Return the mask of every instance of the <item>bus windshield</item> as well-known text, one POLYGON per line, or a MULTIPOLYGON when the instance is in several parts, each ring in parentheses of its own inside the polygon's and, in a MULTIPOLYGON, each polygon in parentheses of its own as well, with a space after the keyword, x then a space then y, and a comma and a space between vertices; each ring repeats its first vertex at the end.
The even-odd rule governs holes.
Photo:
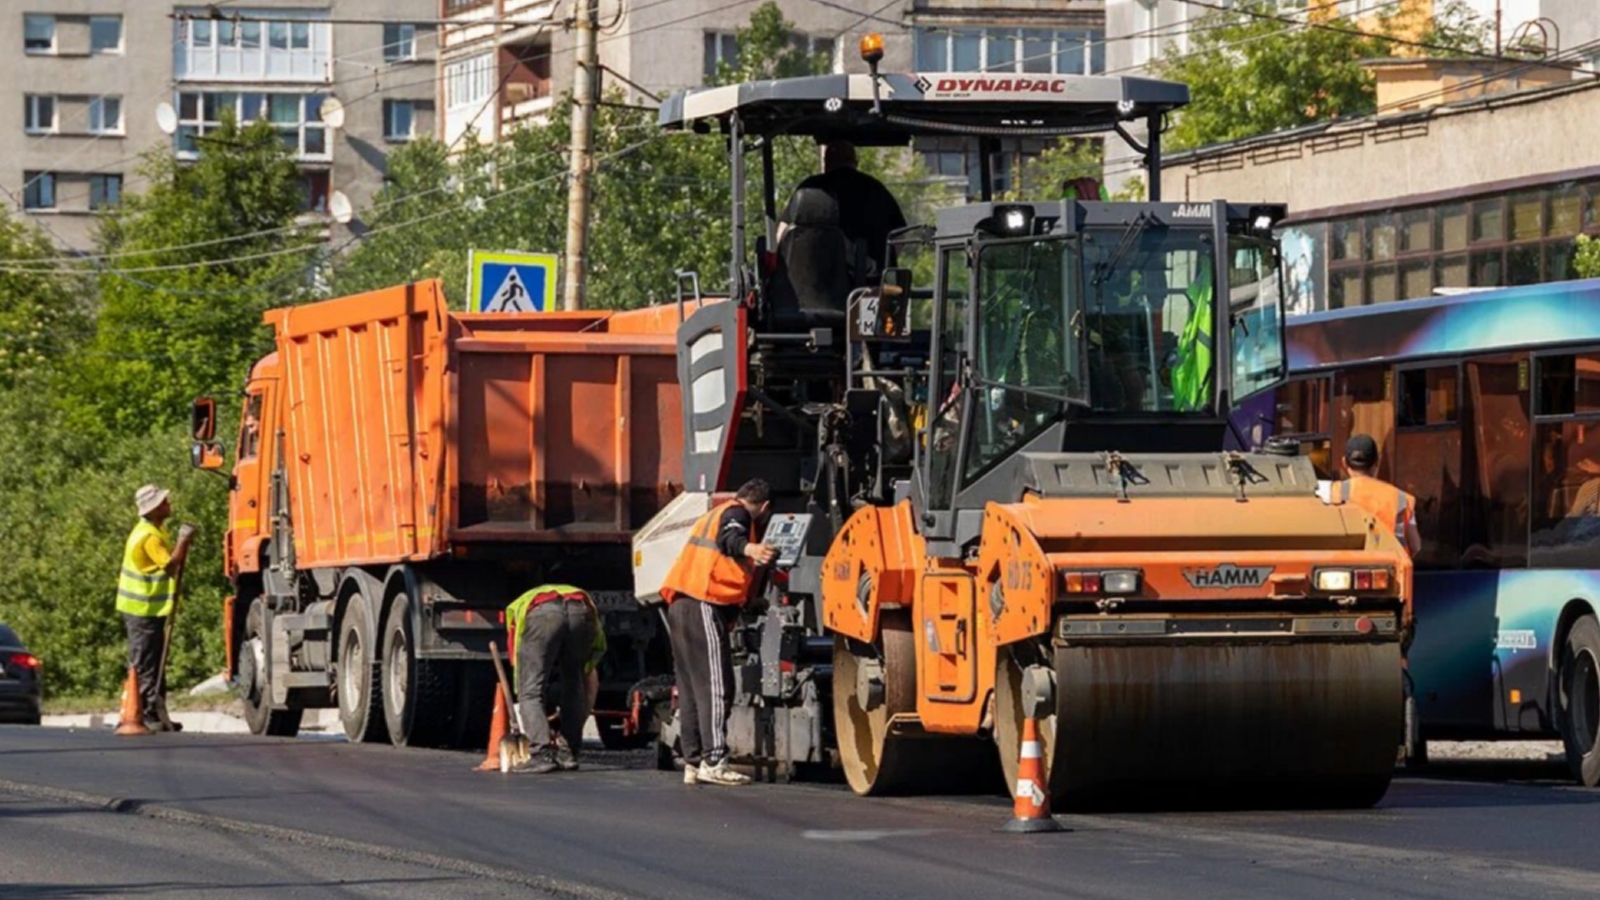
POLYGON ((1138 220, 1125 229, 1096 229, 1089 232, 1082 243, 1086 284, 1087 366, 1094 410, 1132 412, 1211 412, 1215 387, 1212 354, 1214 284, 1212 259, 1214 253, 1209 231, 1142 225, 1138 220))

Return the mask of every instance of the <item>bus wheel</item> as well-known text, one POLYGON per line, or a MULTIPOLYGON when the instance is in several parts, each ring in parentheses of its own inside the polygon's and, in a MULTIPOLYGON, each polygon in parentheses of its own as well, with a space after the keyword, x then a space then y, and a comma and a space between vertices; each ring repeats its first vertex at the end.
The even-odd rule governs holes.
POLYGON ((1600 624, 1593 615, 1577 619, 1568 634, 1559 669, 1560 726, 1569 767, 1577 780, 1586 787, 1600 787, 1600 624))

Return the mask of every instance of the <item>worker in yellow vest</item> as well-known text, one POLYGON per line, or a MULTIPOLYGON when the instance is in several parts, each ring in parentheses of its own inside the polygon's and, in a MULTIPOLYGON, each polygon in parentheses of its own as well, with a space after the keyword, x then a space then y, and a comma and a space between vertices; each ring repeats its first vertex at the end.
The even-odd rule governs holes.
POLYGON ((186 526, 175 544, 163 527, 172 514, 169 491, 153 485, 145 485, 135 492, 135 502, 140 518, 127 539, 120 572, 115 609, 122 614, 129 641, 129 665, 136 674, 146 726, 152 730, 182 730, 163 713, 164 703, 161 670, 166 628, 173 609, 177 575, 184 564, 194 532, 186 526))
POLYGON ((667 604, 677 690, 680 745, 685 765, 684 784, 743 785, 751 779, 727 764, 726 721, 731 708, 732 660, 729 633, 732 623, 756 586, 758 569, 774 562, 777 550, 761 542, 762 527, 770 509, 770 488, 764 480, 754 479, 739 487, 734 499, 717 505, 697 521, 686 546, 663 581, 661 592, 667 604))
POLYGON ((533 774, 579 769, 578 754, 593 695, 587 690, 587 674, 594 672, 606 648, 596 606, 586 592, 572 585, 544 584, 521 595, 507 609, 508 627, 517 642, 513 658, 518 688, 517 705, 519 718, 529 740, 530 758, 516 765, 512 771, 533 774), (559 672, 561 685, 557 706, 560 713, 562 744, 555 747, 546 711, 546 700, 553 672, 559 672))

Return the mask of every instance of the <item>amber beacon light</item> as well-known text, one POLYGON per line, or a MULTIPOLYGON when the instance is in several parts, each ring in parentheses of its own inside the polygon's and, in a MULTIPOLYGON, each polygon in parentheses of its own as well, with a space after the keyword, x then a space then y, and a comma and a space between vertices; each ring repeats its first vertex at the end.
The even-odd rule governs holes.
POLYGON ((882 33, 870 33, 861 38, 859 47, 862 59, 869 64, 876 64, 882 60, 884 53, 884 43, 882 33))

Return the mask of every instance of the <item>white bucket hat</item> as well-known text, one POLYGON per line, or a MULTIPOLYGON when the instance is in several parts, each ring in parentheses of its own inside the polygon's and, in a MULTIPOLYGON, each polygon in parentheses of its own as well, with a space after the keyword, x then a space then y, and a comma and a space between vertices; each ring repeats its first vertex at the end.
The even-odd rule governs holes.
POLYGON ((169 491, 152 484, 148 484, 139 488, 135 494, 135 502, 140 516, 147 516, 169 498, 169 491))

